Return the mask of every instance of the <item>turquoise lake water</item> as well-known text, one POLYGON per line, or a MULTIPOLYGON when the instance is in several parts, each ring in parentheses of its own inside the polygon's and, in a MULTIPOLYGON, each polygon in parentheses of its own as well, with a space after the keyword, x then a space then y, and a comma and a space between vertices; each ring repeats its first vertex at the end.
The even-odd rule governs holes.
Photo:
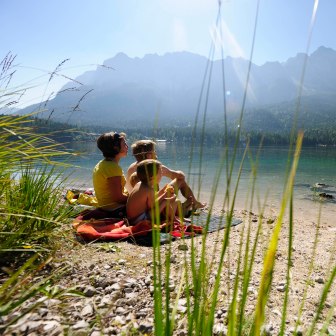
MULTIPOLYGON (((203 147, 202 160, 200 160, 201 147, 195 147, 191 156, 190 145, 178 145, 174 143, 164 143, 157 146, 158 157, 161 162, 170 168, 184 171, 195 193, 200 192, 199 196, 201 200, 208 202, 214 186, 214 181, 224 161, 224 168, 218 181, 218 186, 215 201, 216 205, 221 205, 227 188, 226 171, 224 156, 224 148, 219 146, 203 147)), ((301 154, 295 182, 294 194, 296 199, 307 203, 303 206, 308 207, 316 202, 318 192, 326 192, 335 198, 324 202, 332 209, 336 209, 336 148, 316 147, 313 148, 303 148, 301 154), (316 190, 311 187, 318 183, 326 185, 316 190)), ((265 200, 269 204, 279 204, 282 196, 288 163, 288 147, 265 147, 260 152, 257 171, 256 194, 262 204, 265 200)), ((91 176, 92 168, 102 157, 95 143, 76 144, 73 149, 82 153, 82 156, 76 158, 73 162, 79 167, 74 169, 71 176, 74 185, 86 187, 92 186, 91 176)), ((251 189, 251 166, 250 159, 255 160, 257 148, 251 148, 251 155, 247 156, 244 162, 237 195, 237 204, 244 206, 251 189)), ((232 176, 232 187, 236 184, 239 168, 245 148, 238 148, 232 176)), ((128 167, 134 160, 130 148, 128 156, 119 162, 125 173, 128 167)), ((231 163, 232 150, 229 150, 229 160, 231 163)))

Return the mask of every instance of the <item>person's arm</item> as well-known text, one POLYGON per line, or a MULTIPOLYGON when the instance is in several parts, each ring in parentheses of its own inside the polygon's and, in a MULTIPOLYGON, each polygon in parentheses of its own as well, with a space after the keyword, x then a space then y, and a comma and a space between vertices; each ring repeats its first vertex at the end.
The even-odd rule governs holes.
POLYGON ((126 174, 126 183, 125 187, 128 192, 130 193, 133 189, 135 184, 132 184, 131 178, 134 173, 136 173, 136 161, 129 166, 129 167, 126 174))
POLYGON ((177 179, 184 178, 185 176, 185 175, 182 171, 178 171, 172 170, 167 167, 163 165, 162 168, 162 175, 166 177, 167 177, 172 180, 176 178, 177 179))
POLYGON ((123 189, 121 181, 121 176, 113 176, 115 177, 111 177, 107 178, 107 182, 109 189, 113 190, 111 201, 116 202, 121 204, 125 204, 127 202, 128 196, 123 193, 123 189))

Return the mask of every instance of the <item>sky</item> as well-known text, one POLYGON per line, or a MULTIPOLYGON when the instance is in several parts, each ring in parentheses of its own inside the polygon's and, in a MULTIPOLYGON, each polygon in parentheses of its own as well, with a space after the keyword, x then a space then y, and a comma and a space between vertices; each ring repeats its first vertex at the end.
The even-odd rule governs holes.
POLYGON ((0 0, 0 26, 1 30, 0 59, 6 56, 9 52, 16 56, 13 65, 16 71, 8 89, 28 87, 17 108, 44 100, 51 94, 57 92, 68 80, 58 74, 73 78, 86 71, 94 69, 105 60, 113 57, 120 52, 124 52, 130 57, 142 57, 146 54, 163 54, 176 51, 188 51, 202 55, 208 56, 212 41, 216 40, 216 58, 220 57, 221 46, 225 56, 250 58, 257 8, 259 8, 252 62, 261 65, 268 61, 284 61, 300 52, 308 50, 309 54, 322 45, 336 50, 336 0, 260 0, 258 5, 258 0, 221 0, 221 19, 216 29, 216 20, 219 0, 0 0), (68 60, 62 66, 56 76, 48 83, 51 72, 64 60, 68 60), (223 31, 221 40, 215 38, 219 31, 223 31), (315 19, 312 27, 312 17, 315 12, 315 19), (310 43, 308 44, 310 33, 312 31, 310 43))

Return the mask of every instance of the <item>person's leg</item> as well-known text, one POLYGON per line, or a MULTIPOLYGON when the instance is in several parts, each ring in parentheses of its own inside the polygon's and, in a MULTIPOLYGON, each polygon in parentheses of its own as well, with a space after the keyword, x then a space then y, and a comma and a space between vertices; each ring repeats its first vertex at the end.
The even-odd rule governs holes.
POLYGON ((204 203, 202 203, 196 199, 191 189, 184 178, 180 178, 172 180, 169 184, 171 184, 174 188, 176 193, 179 189, 180 190, 182 195, 186 198, 186 201, 184 206, 185 208, 190 207, 190 201, 192 203, 191 208, 194 210, 201 208, 203 208, 207 205, 204 203))

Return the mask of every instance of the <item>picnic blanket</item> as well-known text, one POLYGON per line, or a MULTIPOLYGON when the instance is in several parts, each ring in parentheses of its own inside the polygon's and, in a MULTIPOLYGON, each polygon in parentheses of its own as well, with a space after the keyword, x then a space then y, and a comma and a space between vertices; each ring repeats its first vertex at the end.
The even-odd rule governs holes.
MULTIPOLYGON (((77 236, 86 241, 106 240, 111 241, 132 239, 134 241, 146 244, 151 245, 153 223, 148 220, 141 221, 134 226, 130 226, 126 218, 110 218, 109 212, 94 207, 97 203, 93 189, 81 190, 77 190, 73 189, 66 192, 65 197, 69 203, 73 205, 80 204, 89 208, 81 212, 73 221, 73 226, 77 236)), ((232 219, 228 225, 225 217, 217 215, 212 215, 210 223, 206 225, 208 213, 202 209, 194 214, 197 218, 192 216, 193 223, 182 222, 176 217, 173 223, 169 224, 165 222, 153 225, 160 231, 160 239, 162 244, 173 239, 185 237, 190 237, 207 232, 212 232, 220 230, 229 225, 234 226, 243 222, 239 219, 232 219)))
MULTIPOLYGON (((93 210, 85 210, 78 215, 73 221, 72 223, 77 235, 86 241, 103 240, 118 240, 130 238, 135 238, 141 236, 146 236, 151 235, 153 225, 151 221, 147 220, 140 221, 140 222, 133 226, 129 226, 127 219, 113 218, 107 218, 108 213, 105 211, 97 208, 93 210)), ((180 222, 178 218, 176 218, 171 226, 164 222, 157 225, 153 224, 163 233, 168 233, 173 237, 178 238, 176 237, 192 236, 196 234, 200 234, 204 231, 202 227, 190 224, 186 225, 180 222)))

